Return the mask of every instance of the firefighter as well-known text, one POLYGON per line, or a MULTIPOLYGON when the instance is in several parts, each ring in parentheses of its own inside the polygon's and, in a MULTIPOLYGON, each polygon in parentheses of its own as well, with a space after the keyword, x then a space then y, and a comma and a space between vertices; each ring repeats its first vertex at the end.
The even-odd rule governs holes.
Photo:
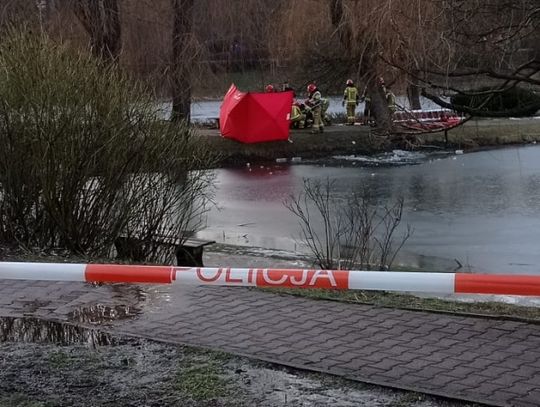
POLYGON ((306 116, 302 111, 300 103, 299 103, 295 101, 292 105, 290 117, 290 127, 294 128, 303 129, 305 126, 305 122, 306 116))
POLYGON ((368 92, 367 90, 367 86, 366 86, 360 99, 361 102, 364 102, 363 124, 364 125, 370 125, 372 122, 371 101, 371 97, 368 92))
POLYGON ((348 79, 346 83, 346 87, 344 93, 342 105, 346 106, 347 118, 347 125, 354 125, 355 121, 355 110, 357 105, 359 101, 359 94, 358 90, 354 85, 353 79, 348 79))
POLYGON ((274 93, 275 91, 274 86, 270 84, 268 84, 265 88, 265 92, 268 93, 274 93))
POLYGON ((331 119, 329 115, 327 115, 327 111, 329 107, 330 101, 328 98, 321 98, 321 118, 323 123, 328 126, 331 125, 331 119))
POLYGON ((322 133, 324 130, 324 124, 322 118, 322 108, 323 102, 322 97, 320 92, 315 84, 312 83, 307 86, 308 98, 306 104, 309 109, 313 115, 313 126, 312 133, 322 133))
POLYGON ((388 106, 390 113, 391 118, 397 110, 396 100, 396 96, 391 90, 389 86, 385 88, 385 95, 388 106))

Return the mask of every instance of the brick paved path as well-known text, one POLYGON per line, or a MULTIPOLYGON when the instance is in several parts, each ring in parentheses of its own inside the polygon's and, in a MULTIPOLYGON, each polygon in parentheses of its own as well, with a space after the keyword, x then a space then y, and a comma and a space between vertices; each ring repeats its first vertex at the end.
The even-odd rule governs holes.
MULTIPOLYGON (((540 406, 540 326, 525 323, 387 309, 325 301, 318 301, 246 289, 222 288, 189 288, 173 286, 143 287, 145 301, 140 304, 141 312, 136 318, 119 320, 102 325, 107 331, 132 334, 170 342, 204 346, 293 366, 327 372, 362 381, 503 406, 540 406)), ((0 281, 0 316, 36 315, 46 318, 69 320, 76 309, 101 305, 136 305, 142 296, 136 287, 114 286, 97 287, 78 283, 56 283, 0 281)))

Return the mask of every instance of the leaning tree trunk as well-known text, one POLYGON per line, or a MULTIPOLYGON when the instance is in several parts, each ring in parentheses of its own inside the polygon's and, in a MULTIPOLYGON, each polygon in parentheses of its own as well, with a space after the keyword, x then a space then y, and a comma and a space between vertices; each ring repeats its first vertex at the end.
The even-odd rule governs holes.
POLYGON ((184 120, 190 122, 191 97, 191 64, 193 63, 191 38, 193 25, 193 20, 194 0, 172 0, 173 12, 172 63, 172 90, 172 110, 171 121, 177 121, 184 120))
POLYGON ((108 63, 112 63, 117 62, 121 51, 121 27, 118 0, 77 0, 74 4, 74 11, 77 17, 89 35, 91 51, 95 56, 108 63))
POLYGON ((369 80, 367 89, 368 93, 371 97, 371 110, 376 122, 377 130, 385 134, 390 133, 392 128, 392 121, 383 87, 379 85, 375 79, 369 80))

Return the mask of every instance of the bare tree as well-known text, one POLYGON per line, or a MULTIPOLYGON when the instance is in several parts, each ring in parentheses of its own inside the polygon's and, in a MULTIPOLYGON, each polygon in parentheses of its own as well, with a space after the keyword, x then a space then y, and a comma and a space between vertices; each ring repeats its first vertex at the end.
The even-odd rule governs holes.
POLYGON ((117 62, 127 71, 153 84, 159 95, 171 97, 174 101, 174 118, 185 117, 188 110, 185 104, 195 87, 199 86, 215 94, 221 94, 229 84, 224 82, 221 73, 233 70, 259 70, 261 85, 267 77, 266 72, 276 65, 269 55, 268 29, 276 20, 276 12, 285 1, 248 0, 241 2, 232 2, 225 0, 203 0, 199 1, 163 0, 8 0, 0 5, 0 26, 21 21, 33 29, 39 26, 39 9, 43 21, 50 20, 46 30, 48 35, 60 42, 68 42, 72 47, 82 49, 90 47, 95 55, 109 62, 117 62), (48 7, 38 9, 35 4, 48 7))
POLYGON ((529 44, 538 42, 540 25, 540 8, 535 0, 490 0, 481 2, 438 0, 416 0, 410 9, 402 9, 396 19, 410 24, 396 24, 392 29, 408 54, 383 55, 384 61, 402 73, 411 77, 421 86, 423 95, 444 107, 455 108, 473 115, 479 111, 465 106, 455 106, 440 97, 440 94, 464 94, 481 96, 500 93, 522 84, 531 87, 539 87, 540 59, 529 44), (411 36, 410 26, 421 26, 423 36, 416 35, 411 36), (490 88, 481 91, 475 90, 482 86, 490 88))
POLYGON ((175 121, 184 120, 190 122, 191 94, 192 86, 190 74, 193 68, 191 64, 194 62, 193 29, 193 22, 194 0, 172 0, 173 19, 172 42, 172 65, 171 72, 172 78, 171 82, 172 100, 172 113, 171 120, 175 121))
MULTIPOLYGON (((315 2, 307 0, 292 0, 283 12, 281 22, 276 29, 275 36, 280 43, 279 49, 290 57, 290 66, 300 66, 300 71, 312 78, 331 83, 342 82, 345 77, 352 76, 365 83, 372 96, 373 109, 377 119, 377 126, 385 133, 392 129, 381 88, 377 86, 376 78, 383 77, 387 84, 395 84, 408 93, 412 108, 418 108, 420 92, 443 107, 456 107, 440 96, 463 93, 474 94, 474 90, 480 86, 490 86, 491 92, 496 94, 519 85, 539 87, 540 60, 534 46, 540 38, 540 9, 536 0, 495 0, 479 1, 457 0, 415 0, 404 2, 388 0, 328 0, 315 2), (309 8, 309 24, 300 25, 293 16, 309 8)), ((474 109, 463 110, 474 115, 474 109)))
POLYGON ((377 205, 366 189, 359 194, 352 193, 342 200, 336 197, 333 183, 329 179, 325 182, 304 180, 304 191, 285 202, 285 206, 299 219, 302 241, 314 256, 318 266, 324 269, 348 269, 359 268, 370 269, 374 267, 383 270, 388 269, 411 234, 411 228, 407 226, 404 234, 396 242, 396 232, 402 220, 403 198, 389 205, 377 205))
POLYGON ((90 37, 90 47, 95 56, 109 63, 117 62, 121 51, 121 31, 120 16, 118 0, 74 0, 72 6, 75 14, 90 37))

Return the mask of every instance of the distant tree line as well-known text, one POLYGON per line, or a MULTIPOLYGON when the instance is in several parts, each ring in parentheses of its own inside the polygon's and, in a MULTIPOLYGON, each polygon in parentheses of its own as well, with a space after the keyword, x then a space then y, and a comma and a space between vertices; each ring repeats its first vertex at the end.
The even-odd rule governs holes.
POLYGON ((87 47, 94 55, 107 63, 118 64, 132 74, 153 81, 157 90, 173 99, 173 120, 189 119, 189 106, 194 87, 209 80, 216 71, 266 68, 270 63, 283 67, 288 79, 300 87, 314 80, 320 87, 331 89, 351 76, 371 94, 378 128, 384 133, 390 131, 392 124, 379 78, 383 77, 386 85, 397 86, 409 96, 412 107, 419 107, 420 94, 443 106, 454 108, 473 115, 485 106, 457 106, 443 96, 461 94, 470 96, 495 95, 519 86, 535 89, 540 85, 540 8, 536 0, 414 0, 403 2, 388 0, 298 0, 282 1, 247 0, 239 2, 222 0, 23 0, 5 2, 0 8, 0 25, 21 24, 78 47, 87 47))

